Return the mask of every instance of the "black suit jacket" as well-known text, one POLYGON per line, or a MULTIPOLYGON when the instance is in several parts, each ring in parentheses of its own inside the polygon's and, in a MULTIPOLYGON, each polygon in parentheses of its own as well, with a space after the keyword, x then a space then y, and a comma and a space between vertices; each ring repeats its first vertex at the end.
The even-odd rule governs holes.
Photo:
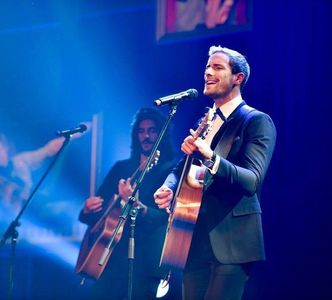
MULTIPOLYGON (((213 252, 218 261, 225 264, 234 263, 244 263, 264 259, 265 255, 261 219, 261 208, 259 202, 259 196, 263 181, 275 146, 276 132, 273 122, 268 115, 257 110, 253 110, 248 115, 244 114, 244 101, 230 116, 220 129, 213 140, 211 146, 216 151, 218 155, 222 155, 222 150, 227 142, 226 132, 234 126, 238 126, 227 158, 222 157, 216 174, 212 175, 207 171, 204 180, 204 189, 201 209, 195 230, 201 232, 200 226, 206 226, 213 252), (204 225, 199 220, 204 219, 204 225)), ((165 182, 170 188, 175 188, 181 164, 172 173, 165 182)))

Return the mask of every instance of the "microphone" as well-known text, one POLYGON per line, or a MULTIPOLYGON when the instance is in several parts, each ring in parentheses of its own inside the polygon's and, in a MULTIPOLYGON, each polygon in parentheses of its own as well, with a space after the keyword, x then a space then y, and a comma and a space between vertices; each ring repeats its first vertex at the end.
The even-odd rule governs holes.
POLYGON ((70 136, 76 133, 82 133, 86 131, 87 130, 87 126, 84 124, 80 124, 79 127, 71 129, 65 130, 60 130, 56 132, 56 135, 59 136, 63 136, 65 137, 70 136))
POLYGON ((190 98, 194 98, 198 97, 198 91, 195 89, 188 89, 188 90, 175 94, 170 95, 163 97, 160 98, 154 101, 154 104, 157 106, 161 106, 167 104, 171 104, 171 103, 180 101, 184 99, 190 98))

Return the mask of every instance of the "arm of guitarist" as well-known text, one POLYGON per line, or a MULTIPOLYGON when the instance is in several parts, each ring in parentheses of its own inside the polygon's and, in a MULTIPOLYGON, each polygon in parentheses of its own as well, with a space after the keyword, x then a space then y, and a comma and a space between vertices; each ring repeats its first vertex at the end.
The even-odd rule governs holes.
MULTIPOLYGON (((271 119, 268 115, 261 113, 257 113, 251 118, 245 130, 241 148, 238 158, 237 165, 228 160, 217 155, 211 174, 218 180, 226 181, 232 186, 237 189, 241 189, 246 195, 250 196, 256 193, 263 180, 272 155, 275 143, 276 131, 273 123, 271 119)), ((211 159, 213 152, 205 140, 199 138, 195 140, 189 135, 184 141, 180 149, 187 154, 191 154, 197 151, 206 159, 211 159)))
POLYGON ((80 213, 79 218, 80 221, 88 225, 92 225, 97 221, 99 217, 99 213, 102 209, 104 200, 100 197, 96 196, 92 196, 85 200, 83 208, 80 213))
MULTIPOLYGON (((100 216, 100 212, 103 210, 103 206, 104 200, 102 197, 98 196, 91 196, 85 201, 84 206, 80 214, 79 219, 82 222, 88 225, 92 225, 96 223, 100 216)), ((128 198, 132 193, 133 189, 130 183, 130 180, 120 179, 118 183, 118 195, 121 199, 121 205, 123 206, 128 198)), ((143 206, 144 205, 139 202, 138 203, 143 207, 143 206)))
POLYGON ((115 164, 111 169, 105 178, 102 184, 97 191, 96 195, 91 196, 85 200, 83 207, 79 214, 79 221, 92 227, 100 218, 106 209, 108 205, 110 200, 113 199, 114 194, 117 193, 117 181, 114 182, 113 178, 115 178, 119 168, 118 164, 115 164))

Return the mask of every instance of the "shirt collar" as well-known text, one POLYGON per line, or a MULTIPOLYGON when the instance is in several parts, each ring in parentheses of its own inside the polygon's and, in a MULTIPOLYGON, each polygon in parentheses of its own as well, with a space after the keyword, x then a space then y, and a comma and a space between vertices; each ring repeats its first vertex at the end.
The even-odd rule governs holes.
POLYGON ((226 103, 222 105, 218 108, 215 107, 215 103, 213 106, 213 108, 214 110, 219 109, 225 117, 227 119, 231 114, 243 101, 241 94, 240 94, 234 98, 226 103))

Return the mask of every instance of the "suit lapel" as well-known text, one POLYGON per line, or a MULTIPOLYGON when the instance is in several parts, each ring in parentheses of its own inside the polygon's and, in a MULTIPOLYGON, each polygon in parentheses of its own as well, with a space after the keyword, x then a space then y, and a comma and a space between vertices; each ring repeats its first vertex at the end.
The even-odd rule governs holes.
MULTIPOLYGON (((227 119, 221 127, 213 139, 211 144, 211 148, 222 158, 227 158, 232 146, 235 137, 238 130, 244 122, 247 116, 250 112, 254 110, 254 109, 246 105, 245 102, 242 102, 227 119)), ((209 187, 213 180, 212 175, 206 169, 204 180, 204 188, 205 190, 209 187)))

